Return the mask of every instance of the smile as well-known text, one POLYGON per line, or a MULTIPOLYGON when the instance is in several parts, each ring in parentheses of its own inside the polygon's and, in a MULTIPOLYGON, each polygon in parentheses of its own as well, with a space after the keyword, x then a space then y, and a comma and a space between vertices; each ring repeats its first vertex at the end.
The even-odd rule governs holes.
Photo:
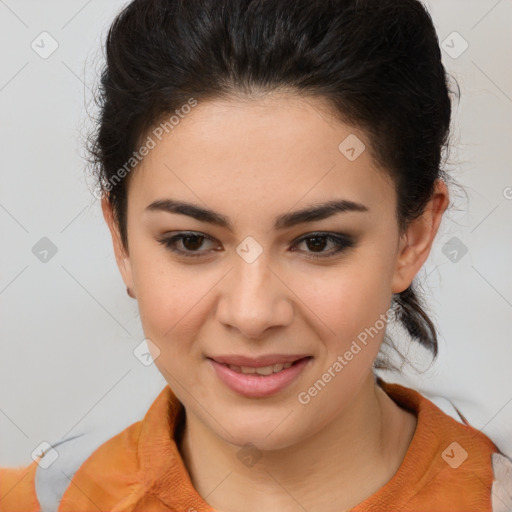
MULTIPOLYGON (((266 365, 247 365, 246 359, 244 364, 234 364, 226 362, 221 362, 216 359, 208 358, 208 360, 213 367, 217 377, 223 384, 236 393, 248 398, 263 398, 276 394, 289 386, 296 381, 303 371, 312 364, 313 357, 309 356, 301 357, 291 360, 270 364, 266 361, 266 365)), ((294 359, 289 356, 288 359, 294 359)))
POLYGON ((272 365, 260 367, 239 366, 235 365, 227 365, 230 369, 238 373, 251 374, 255 373, 259 375, 266 376, 270 375, 273 373, 277 373, 292 366, 293 363, 290 362, 286 363, 280 363, 272 365))

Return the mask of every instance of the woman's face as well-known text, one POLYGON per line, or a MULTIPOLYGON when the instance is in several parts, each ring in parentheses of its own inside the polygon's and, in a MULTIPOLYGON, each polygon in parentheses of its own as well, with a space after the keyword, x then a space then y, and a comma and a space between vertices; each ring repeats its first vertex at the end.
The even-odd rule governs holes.
POLYGON ((127 214, 128 254, 117 245, 116 252, 123 277, 137 298, 145 336, 151 341, 155 363, 187 411, 187 417, 198 421, 225 440, 240 446, 250 442, 267 449, 289 446, 313 434, 341 414, 369 376, 384 334, 384 323, 393 293, 405 289, 418 269, 407 264, 396 220, 396 196, 392 181, 373 163, 364 134, 329 117, 318 101, 282 95, 255 100, 210 101, 198 104, 159 140, 150 133, 156 144, 130 177, 127 214), (264 374, 296 360, 300 361, 271 375, 247 374, 257 368, 264 374), (321 207, 330 201, 339 205, 329 210, 321 207), (172 205, 187 203, 178 214, 172 205), (320 213, 299 214, 312 208, 320 213))

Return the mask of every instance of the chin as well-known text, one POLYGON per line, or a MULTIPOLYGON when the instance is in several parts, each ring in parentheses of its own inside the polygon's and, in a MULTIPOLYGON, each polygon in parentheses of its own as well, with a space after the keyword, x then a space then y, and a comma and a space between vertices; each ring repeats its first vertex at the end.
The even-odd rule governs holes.
POLYGON ((293 421, 289 421, 293 416, 288 408, 281 408, 277 414, 268 414, 267 418, 262 418, 262 412, 261 408, 256 408, 255 412, 247 414, 231 414, 223 416, 230 418, 229 422, 222 422, 223 428, 216 424, 210 426, 217 434, 227 442, 240 448, 249 446, 253 446, 262 451, 270 451, 283 449, 295 444, 300 441, 301 435, 296 429, 297 417, 293 421))

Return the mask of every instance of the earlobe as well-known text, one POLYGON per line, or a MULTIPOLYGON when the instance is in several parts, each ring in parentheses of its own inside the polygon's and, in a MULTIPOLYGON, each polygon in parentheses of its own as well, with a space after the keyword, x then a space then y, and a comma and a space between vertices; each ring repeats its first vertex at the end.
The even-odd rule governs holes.
POLYGON ((407 289, 429 256, 435 237, 437 233, 444 213, 449 203, 449 196, 446 184, 441 180, 437 180, 434 192, 422 215, 410 222, 400 239, 397 255, 395 271, 392 282, 392 293, 399 293, 407 289))
POLYGON ((112 206, 107 197, 103 197, 101 201, 101 205, 104 218, 111 234, 114 252, 117 264, 126 287, 130 290, 134 298, 135 298, 130 256, 122 243, 117 223, 114 217, 112 206))

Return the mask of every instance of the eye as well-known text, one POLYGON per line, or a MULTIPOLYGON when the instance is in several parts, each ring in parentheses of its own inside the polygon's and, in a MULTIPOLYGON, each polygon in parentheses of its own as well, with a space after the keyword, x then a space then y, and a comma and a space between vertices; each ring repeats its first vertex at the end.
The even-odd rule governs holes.
POLYGON ((212 242, 213 239, 204 234, 196 232, 182 232, 171 237, 165 237, 158 239, 158 242, 165 246, 169 250, 185 257, 199 257, 204 255, 207 251, 200 251, 198 250, 203 244, 205 240, 212 242), (176 247, 180 245, 185 249, 176 247))
MULTIPOLYGON (((302 237, 294 243, 292 247, 295 247, 306 242, 308 258, 328 258, 340 253, 345 250, 354 246, 355 242, 351 237, 342 234, 317 232, 318 233, 310 233, 302 237), (324 250, 329 243, 334 247, 329 251, 324 250)), ((200 250, 205 241, 213 242, 212 238, 204 234, 197 232, 181 232, 173 236, 160 238, 156 240, 169 250, 181 256, 188 258, 195 258, 203 256, 210 252, 219 250, 219 248, 200 250)), ((292 252, 297 251, 293 248, 292 252)))
POLYGON ((300 238, 294 245, 295 246, 305 242, 308 249, 310 248, 308 257, 313 258, 328 258, 340 253, 354 246, 355 242, 351 237, 341 234, 317 232, 318 233, 311 233, 300 238), (325 247, 331 242, 333 249, 329 251, 324 251, 325 247))

